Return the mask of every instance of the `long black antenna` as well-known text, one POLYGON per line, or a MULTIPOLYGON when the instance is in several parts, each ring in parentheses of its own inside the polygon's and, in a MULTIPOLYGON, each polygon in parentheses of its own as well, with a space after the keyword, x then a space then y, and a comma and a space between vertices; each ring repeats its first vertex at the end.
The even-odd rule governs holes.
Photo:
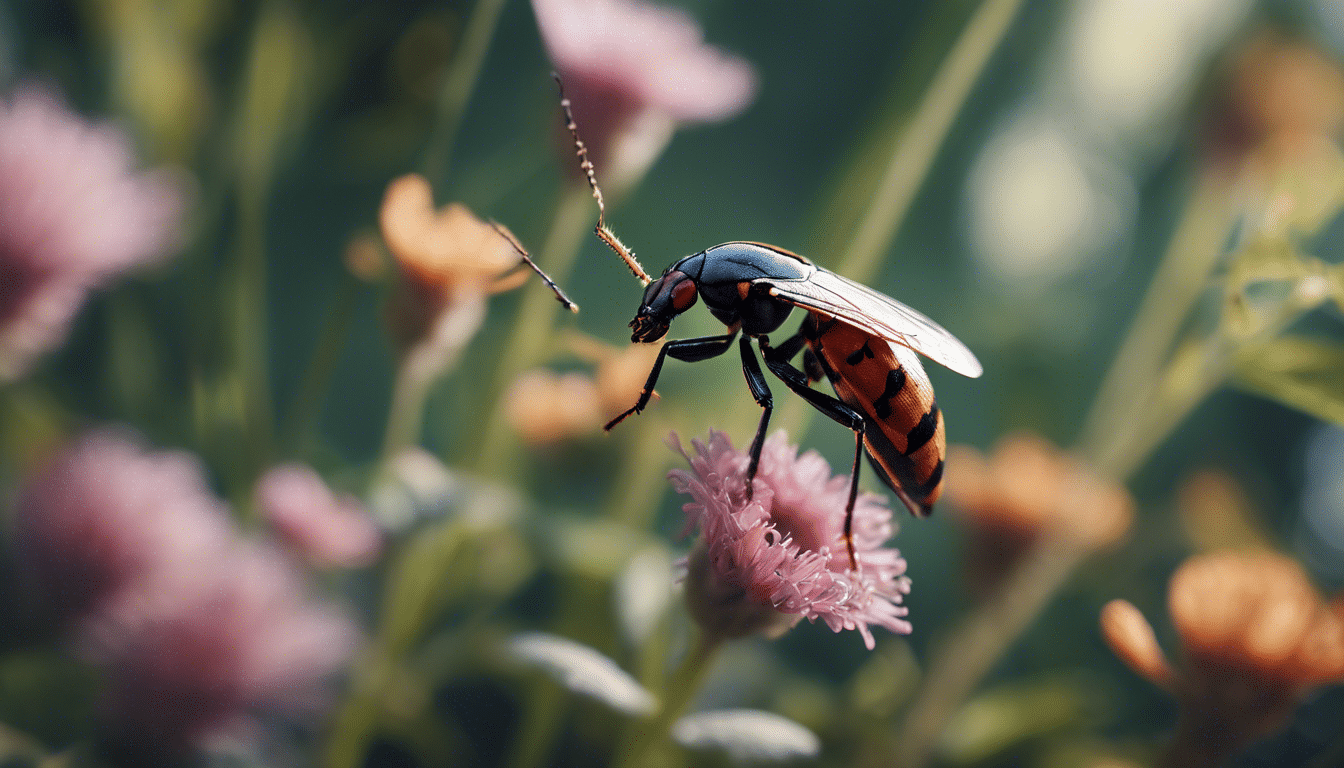
POLYGON ((650 277, 638 261, 633 251, 623 244, 619 239, 607 226, 604 221, 605 207, 603 196, 595 176, 594 167, 589 157, 588 148, 580 138, 569 100, 565 95, 562 81, 558 73, 552 71, 552 76, 556 83, 560 94, 560 105, 566 120, 566 127, 571 133, 580 162, 580 167, 585 175, 599 209, 599 215, 595 230, 596 235, 608 245, 623 261, 641 283, 646 286, 652 281, 650 277))
POLYGON ((529 267, 538 274, 544 282, 553 292, 560 303, 575 314, 579 311, 579 306, 567 297, 562 290, 533 260, 514 235, 506 228, 491 219, 490 224, 497 232, 509 242, 529 267))

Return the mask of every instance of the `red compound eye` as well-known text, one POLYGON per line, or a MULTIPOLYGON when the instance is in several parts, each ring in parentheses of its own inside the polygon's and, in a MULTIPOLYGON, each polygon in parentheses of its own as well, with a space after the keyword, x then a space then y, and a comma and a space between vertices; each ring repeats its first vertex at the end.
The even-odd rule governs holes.
POLYGON ((679 312, 684 311, 693 305, 696 301, 698 295, 694 281, 688 278, 678 283, 673 287, 671 296, 672 302, 672 306, 679 312))

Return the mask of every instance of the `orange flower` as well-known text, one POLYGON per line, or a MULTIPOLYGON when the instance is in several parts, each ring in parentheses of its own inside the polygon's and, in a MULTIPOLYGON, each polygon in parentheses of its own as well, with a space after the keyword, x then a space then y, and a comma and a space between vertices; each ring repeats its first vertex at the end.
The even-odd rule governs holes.
POLYGON ((1210 551, 1228 549, 1267 549, 1271 547, 1270 538, 1245 493, 1231 477, 1220 471, 1204 470, 1194 474, 1183 483, 1179 489, 1177 503, 1182 525, 1197 551, 1210 551))
MULTIPOLYGON (((505 275, 521 264, 519 254, 507 236, 474 216, 466 207, 454 202, 436 211, 429 182, 415 173, 395 179, 388 186, 379 213, 381 233, 402 277, 389 308, 389 325, 395 341, 403 351, 430 336, 441 335, 433 327, 447 308, 521 285, 529 273, 524 270, 505 275)), ((474 335, 474 326, 469 333, 447 334, 454 337, 474 335)))
POLYGON ((1318 152, 1321 141, 1337 134, 1344 125, 1344 72, 1336 61, 1311 43, 1274 31, 1264 31, 1250 39, 1232 61, 1211 125, 1212 147, 1216 156, 1237 168, 1246 159, 1272 170, 1303 155, 1318 152))
POLYGON ((632 344, 621 350, 582 334, 572 334, 567 341, 570 351, 583 360, 597 365, 593 376, 580 373, 557 374, 541 369, 525 372, 516 379, 505 398, 510 421, 526 443, 534 445, 551 444, 593 433, 610 418, 624 411, 637 400, 660 348, 660 344, 632 344))
POLYGON ((1344 614, 1324 601, 1296 560, 1267 551, 1225 552, 1195 556, 1180 567, 1170 581, 1168 602, 1173 624, 1181 640, 1185 662, 1180 672, 1174 671, 1155 640, 1152 629, 1137 608, 1122 600, 1112 601, 1102 612, 1102 632, 1116 654, 1139 674, 1172 692, 1181 704, 1181 715, 1165 764, 1176 766, 1217 766, 1252 741, 1281 728, 1305 692, 1319 685, 1344 681, 1344 614))
POLYGON ((463 204, 451 203, 439 210, 434 209, 430 183, 416 173, 393 180, 388 186, 380 211, 379 221, 382 235, 398 266, 407 277, 426 288, 447 292, 465 285, 474 285, 483 290, 498 276, 519 265, 519 259, 511 244, 490 225, 479 220, 463 204))
POLYGON ((559 374, 543 369, 523 372, 512 384, 504 396, 508 418, 524 442, 530 445, 550 445, 595 431, 602 422, 597 387, 591 378, 580 373, 559 374))
POLYGON ((1128 530, 1133 518, 1133 502, 1126 489, 1096 476, 1080 459, 1063 452, 1035 434, 1019 433, 1003 437, 988 458, 970 446, 952 446, 948 452, 945 477, 948 497, 971 534, 972 586, 981 592, 995 586, 1015 564, 1028 547, 1045 535, 1069 539, 1088 549, 1103 549, 1118 543, 1128 530))
POLYGON ((596 381, 603 421, 622 413, 637 401, 661 347, 661 343, 647 344, 631 344, 621 350, 611 349, 597 362, 596 381))

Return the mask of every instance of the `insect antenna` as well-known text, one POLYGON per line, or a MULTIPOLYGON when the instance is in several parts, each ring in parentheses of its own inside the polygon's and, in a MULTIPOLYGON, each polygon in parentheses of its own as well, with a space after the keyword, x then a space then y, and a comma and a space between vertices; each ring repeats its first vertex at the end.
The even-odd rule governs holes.
POLYGON ((532 259, 513 234, 506 228, 491 219, 490 224, 499 234, 507 240, 531 269, 536 272, 543 281, 553 292, 560 303, 572 312, 577 313, 580 307, 569 299, 562 290, 532 259))
POLYGON ((634 252, 622 243, 619 239, 607 226, 604 221, 605 207, 603 195, 597 182, 593 165, 588 155, 589 150, 579 136, 578 127, 572 113, 571 103, 565 95, 562 81, 557 73, 553 72, 552 76, 556 83, 561 97, 560 102, 566 121, 566 126, 572 136, 580 163, 580 168, 584 173, 598 206, 599 215, 595 230, 596 235, 618 255, 641 283, 646 286, 651 282, 651 278, 638 261, 634 252))

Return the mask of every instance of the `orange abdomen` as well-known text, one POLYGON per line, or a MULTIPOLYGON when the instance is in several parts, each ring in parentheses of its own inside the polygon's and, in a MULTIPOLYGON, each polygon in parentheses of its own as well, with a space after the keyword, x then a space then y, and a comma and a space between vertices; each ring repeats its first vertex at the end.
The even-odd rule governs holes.
POLYGON ((875 470, 917 517, 928 515, 941 490, 946 442, 943 417, 936 403, 932 385, 915 352, 840 321, 813 313, 804 326, 805 337, 840 399, 865 415, 864 445, 875 470))

